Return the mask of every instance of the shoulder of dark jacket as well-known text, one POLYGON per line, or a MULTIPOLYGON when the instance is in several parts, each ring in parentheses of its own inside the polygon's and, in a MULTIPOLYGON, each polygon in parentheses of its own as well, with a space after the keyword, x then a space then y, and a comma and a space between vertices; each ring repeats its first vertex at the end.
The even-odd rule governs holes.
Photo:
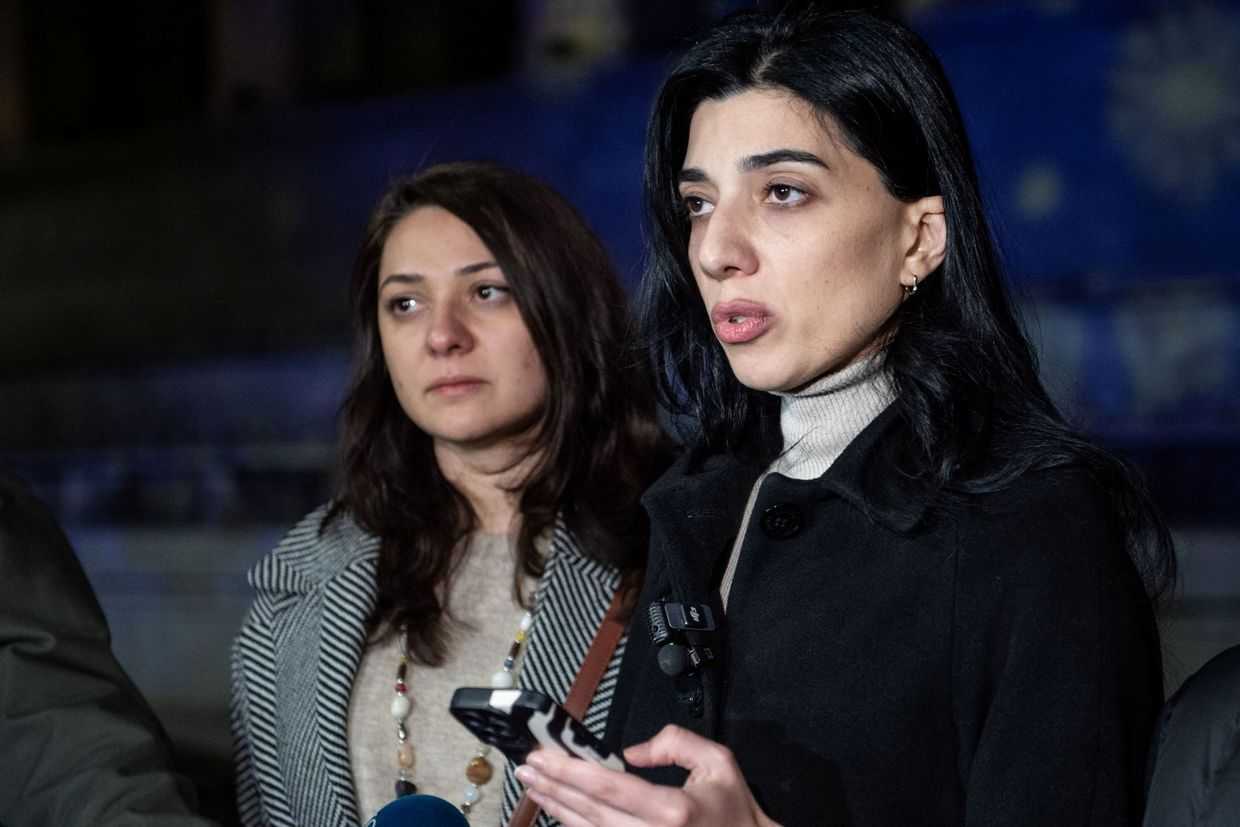
POLYGON ((1150 789, 1151 805, 1164 820, 1156 823, 1168 823, 1167 814, 1179 812, 1190 801, 1200 802, 1214 798, 1222 798, 1229 783, 1240 784, 1240 716, 1237 712, 1237 699, 1240 695, 1240 644, 1222 651, 1191 675, 1164 706, 1160 714, 1151 756, 1153 775, 1150 789))

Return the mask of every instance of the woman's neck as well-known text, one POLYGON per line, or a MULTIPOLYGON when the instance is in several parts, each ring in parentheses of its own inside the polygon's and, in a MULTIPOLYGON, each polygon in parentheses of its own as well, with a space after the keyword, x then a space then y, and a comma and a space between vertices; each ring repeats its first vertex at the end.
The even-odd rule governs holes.
POLYGON ((538 454, 529 450, 528 446, 513 441, 482 448, 469 448, 436 442, 434 446, 435 457, 444 476, 469 502, 478 518, 478 530, 490 534, 511 534, 520 527, 519 501, 526 480, 538 461, 538 454))
POLYGON ((795 479, 813 479, 825 473, 847 446, 895 398, 891 381, 883 366, 882 353, 868 356, 834 373, 822 377, 795 392, 781 392, 781 430, 783 437, 783 450, 770 469, 795 479))

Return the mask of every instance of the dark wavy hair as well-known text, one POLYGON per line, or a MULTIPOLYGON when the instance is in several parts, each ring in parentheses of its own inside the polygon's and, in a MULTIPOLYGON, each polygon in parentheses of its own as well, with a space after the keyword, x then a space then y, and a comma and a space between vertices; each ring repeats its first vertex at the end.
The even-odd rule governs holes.
POLYGON ((833 123, 851 150, 874 165, 891 195, 906 202, 937 194, 944 200, 947 228, 946 259, 899 308, 884 359, 896 385, 898 412, 910 427, 913 472, 932 491, 961 494, 997 491, 1031 470, 1073 464, 1086 467, 1110 495, 1131 554, 1151 595, 1163 595, 1174 580, 1174 552, 1169 532, 1137 476, 1126 464, 1085 440, 1067 425, 1039 379, 1035 354, 1017 319, 984 211, 972 155, 958 105, 939 60, 919 36, 900 23, 870 12, 824 12, 802 5, 779 14, 745 12, 724 20, 700 38, 676 65, 659 93, 647 134, 644 187, 648 228, 647 270, 639 301, 642 326, 655 354, 657 380, 666 405, 700 424, 705 449, 735 451, 752 444, 778 444, 777 399, 744 387, 732 373, 703 308, 687 257, 688 225, 677 190, 692 115, 700 103, 756 88, 785 90, 810 103, 826 125, 833 123))
POLYGON ((554 190, 532 177, 493 164, 472 162, 439 165, 395 181, 375 207, 354 267, 351 289, 356 371, 342 410, 342 486, 323 525, 345 514, 380 540, 377 602, 370 620, 371 634, 407 625, 410 650, 421 663, 441 664, 449 646, 447 595, 467 537, 477 527, 477 517, 467 499, 445 479, 435 459, 431 438, 410 420, 394 395, 378 333, 377 275, 384 245, 395 224, 420 206, 442 207, 473 228, 501 268, 547 373, 549 395, 536 427, 533 450, 540 458, 520 489, 515 594, 527 606, 529 598, 520 588, 522 574, 539 577, 545 564, 533 542, 562 516, 587 556, 620 569, 630 589, 644 569, 647 524, 637 498, 666 461, 665 440, 657 424, 653 387, 646 361, 634 358, 626 343, 631 326, 626 299, 605 249, 577 212, 554 190))

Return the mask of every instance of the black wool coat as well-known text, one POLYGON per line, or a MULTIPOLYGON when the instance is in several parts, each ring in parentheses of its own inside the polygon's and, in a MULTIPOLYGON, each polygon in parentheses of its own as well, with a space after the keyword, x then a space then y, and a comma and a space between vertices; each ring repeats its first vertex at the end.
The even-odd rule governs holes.
MULTIPOLYGON (((651 738, 668 722, 688 727, 730 747, 764 812, 786 825, 1118 825, 1140 820, 1144 758, 1163 693, 1159 641, 1153 611, 1098 486, 1083 470, 1065 468, 1031 473, 1006 490, 946 505, 917 492, 895 459, 908 431, 892 408, 872 423, 820 479, 803 482, 772 474, 761 486, 742 547, 725 618, 717 589, 748 495, 763 466, 728 456, 688 452, 643 498, 653 524, 649 565, 612 708, 609 736, 625 746, 651 738), (660 598, 710 604, 720 626, 712 642, 718 660, 703 671, 704 712, 695 718, 670 678, 660 671, 645 622, 647 604, 660 598)), ((667 767, 644 774, 662 783, 683 783, 684 771, 667 767)))

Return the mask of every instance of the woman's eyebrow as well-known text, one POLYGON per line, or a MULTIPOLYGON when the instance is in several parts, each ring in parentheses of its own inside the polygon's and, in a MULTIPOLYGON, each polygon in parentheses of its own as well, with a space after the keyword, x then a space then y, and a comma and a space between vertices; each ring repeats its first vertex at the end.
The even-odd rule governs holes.
POLYGON ((782 162, 790 162, 810 164, 829 169, 828 165, 821 158, 807 151, 787 148, 782 148, 767 152, 748 156, 742 159, 739 165, 741 172, 750 172, 782 162))
POLYGON ((409 274, 403 273, 394 273, 385 277, 381 280, 378 288, 380 291, 390 283, 396 283, 408 285, 418 284, 426 280, 422 274, 414 273, 409 274))
MULTIPOLYGON (((419 273, 393 273, 383 278, 379 285, 380 291, 390 283, 399 283, 409 285, 417 284, 426 281, 426 276, 419 273)), ((500 267, 495 261, 487 260, 466 265, 454 271, 455 276, 466 276, 489 269, 500 267)))
POLYGON ((456 270, 456 275, 461 276, 470 275, 491 268, 498 268, 499 265, 494 261, 487 260, 467 265, 456 270))
MULTIPOLYGON (((746 156, 739 162, 738 166, 741 172, 752 172, 776 164, 786 162, 809 164, 830 170, 829 165, 818 156, 808 151, 788 148, 782 148, 767 152, 746 156)), ((709 182, 709 177, 702 169, 695 167, 685 167, 678 175, 678 184, 709 182)))
POLYGON ((686 167, 679 172, 678 179, 678 183, 701 183, 709 181, 709 177, 702 169, 695 167, 686 167))

